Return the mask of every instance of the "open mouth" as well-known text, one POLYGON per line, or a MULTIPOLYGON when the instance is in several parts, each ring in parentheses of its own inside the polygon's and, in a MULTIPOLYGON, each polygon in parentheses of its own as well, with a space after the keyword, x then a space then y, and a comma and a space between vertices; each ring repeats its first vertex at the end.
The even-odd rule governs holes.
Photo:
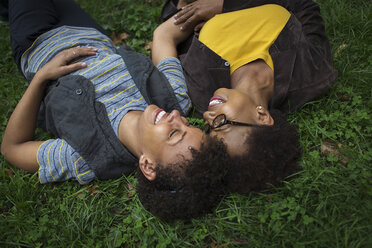
POLYGON ((214 96, 210 99, 209 106, 210 107, 212 107, 226 102, 227 101, 223 98, 219 96, 214 96))
POLYGON ((163 109, 159 109, 155 111, 154 116, 154 124, 156 125, 166 114, 166 113, 163 109))

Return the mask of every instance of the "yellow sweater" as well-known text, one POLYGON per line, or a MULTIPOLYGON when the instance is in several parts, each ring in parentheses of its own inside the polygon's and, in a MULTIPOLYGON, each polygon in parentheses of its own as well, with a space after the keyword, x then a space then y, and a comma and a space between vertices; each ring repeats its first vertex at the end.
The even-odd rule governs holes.
POLYGON ((290 13, 284 8, 278 5, 272 4, 268 4, 256 7, 217 15, 209 20, 203 27, 199 36, 199 40, 217 54, 230 63, 231 74, 240 67, 248 63, 258 59, 262 59, 274 70, 273 62, 268 50, 284 27, 290 17, 290 13))

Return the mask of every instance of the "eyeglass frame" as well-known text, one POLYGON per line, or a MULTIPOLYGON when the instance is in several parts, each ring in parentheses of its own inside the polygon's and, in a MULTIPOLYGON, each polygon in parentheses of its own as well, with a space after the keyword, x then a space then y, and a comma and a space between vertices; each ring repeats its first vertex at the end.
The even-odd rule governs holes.
POLYGON ((217 115, 213 120, 212 123, 212 125, 209 125, 209 123, 205 123, 205 133, 208 134, 209 134, 211 130, 221 127, 228 124, 238 126, 245 126, 258 127, 262 127, 262 125, 252 124, 239 122, 227 120, 226 115, 222 113, 222 114, 217 115), (222 122, 218 123, 220 124, 215 125, 215 122, 219 116, 223 116, 224 123, 222 124, 221 124, 222 122))

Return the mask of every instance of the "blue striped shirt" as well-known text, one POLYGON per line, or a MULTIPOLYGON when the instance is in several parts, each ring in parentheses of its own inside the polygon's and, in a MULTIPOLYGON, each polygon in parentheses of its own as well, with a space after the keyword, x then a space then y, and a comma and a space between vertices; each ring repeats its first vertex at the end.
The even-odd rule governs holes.
MULTIPOLYGON (((66 49, 77 46, 91 46, 99 49, 95 56, 84 57, 77 60, 80 62, 85 62, 87 67, 70 74, 81 75, 90 80, 93 84, 95 88, 95 95, 96 99, 105 105, 108 117, 116 135, 118 135, 118 128, 121 120, 129 110, 138 110, 142 111, 148 106, 134 82, 126 66, 125 61, 120 55, 116 54, 116 50, 111 40, 106 36, 94 29, 90 28, 64 26, 52 30, 40 36, 28 50, 23 55, 21 59, 21 66, 24 73, 27 77, 27 72, 35 73, 58 53, 66 49)), ((52 139, 43 143, 39 148, 37 158, 39 165, 39 178, 41 183, 60 181, 71 179, 77 180, 82 184, 86 184, 94 179, 95 175, 83 158, 63 139, 52 139)), ((187 94, 187 89, 181 65, 177 58, 166 58, 159 63, 158 68, 166 77, 174 91, 178 101, 184 112, 187 113, 191 106, 191 102, 187 94)))

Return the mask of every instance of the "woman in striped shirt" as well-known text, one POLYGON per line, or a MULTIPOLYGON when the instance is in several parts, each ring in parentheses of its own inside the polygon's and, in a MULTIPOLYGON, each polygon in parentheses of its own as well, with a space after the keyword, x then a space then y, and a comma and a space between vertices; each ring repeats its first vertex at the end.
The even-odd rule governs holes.
MULTIPOLYGON (((82 184, 87 184, 96 178, 103 179, 116 178, 134 171, 138 162, 139 179, 138 192, 143 205, 156 215, 165 219, 186 218, 197 216, 213 208, 221 198, 226 152, 220 142, 204 136, 201 130, 190 126, 186 118, 179 113, 186 114, 190 108, 190 103, 181 66, 172 44, 180 41, 166 35, 160 27, 154 35, 154 51, 153 60, 157 67, 148 62, 143 56, 132 51, 127 47, 116 49, 110 39, 104 34, 104 30, 71 0, 41 0, 37 1, 23 0, 9 1, 9 18, 12 46, 15 60, 20 70, 30 84, 11 116, 4 134, 1 149, 2 153, 10 163, 19 168, 31 172, 38 172, 41 184, 72 179, 82 184), (37 124, 53 133, 57 138, 44 141, 32 141, 37 124), (153 102, 164 104, 158 108, 153 102), (179 110, 173 110, 168 106, 174 106, 179 110), (172 100, 178 104, 169 105, 172 100)), ((161 25, 171 27, 173 23, 168 22, 161 25)))

